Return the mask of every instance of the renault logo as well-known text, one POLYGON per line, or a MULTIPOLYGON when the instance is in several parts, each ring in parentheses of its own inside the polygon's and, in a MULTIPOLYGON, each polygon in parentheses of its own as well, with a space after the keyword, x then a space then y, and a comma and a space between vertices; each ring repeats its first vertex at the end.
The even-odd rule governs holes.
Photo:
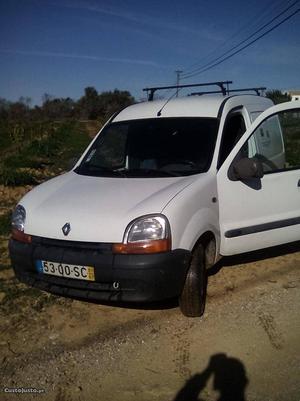
POLYGON ((70 233, 71 229, 70 223, 66 223, 62 228, 62 231, 65 236, 66 236, 70 233))

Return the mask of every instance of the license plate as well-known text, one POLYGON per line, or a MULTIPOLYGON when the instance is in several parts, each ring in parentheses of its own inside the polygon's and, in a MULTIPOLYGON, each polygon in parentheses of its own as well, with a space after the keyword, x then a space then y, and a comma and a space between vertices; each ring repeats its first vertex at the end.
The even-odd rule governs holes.
POLYGON ((36 267, 39 273, 43 273, 45 274, 82 280, 95 281, 94 267, 90 266, 86 266, 76 265, 61 263, 52 262, 48 261, 38 260, 36 263, 36 267))

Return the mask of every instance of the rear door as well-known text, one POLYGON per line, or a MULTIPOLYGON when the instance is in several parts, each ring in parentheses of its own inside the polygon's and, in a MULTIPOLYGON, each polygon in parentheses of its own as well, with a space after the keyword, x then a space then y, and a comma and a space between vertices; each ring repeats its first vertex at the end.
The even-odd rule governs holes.
POLYGON ((221 248, 219 252, 223 255, 231 255, 300 240, 300 101, 294 101, 274 106, 262 113, 249 128, 231 152, 219 170, 217 176, 218 193, 220 220, 221 248), (262 179, 257 178, 234 181, 227 175, 235 159, 242 157, 255 157, 260 160, 263 166, 264 174, 262 179))

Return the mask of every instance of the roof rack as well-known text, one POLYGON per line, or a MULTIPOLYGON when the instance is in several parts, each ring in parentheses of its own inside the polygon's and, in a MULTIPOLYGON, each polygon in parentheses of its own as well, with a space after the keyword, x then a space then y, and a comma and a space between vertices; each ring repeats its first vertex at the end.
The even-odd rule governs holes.
POLYGON ((232 81, 219 81, 217 82, 199 83, 195 84, 179 85, 169 86, 155 87, 151 87, 145 88, 142 90, 147 92, 147 96, 149 101, 153 101, 154 95, 155 92, 159 90, 176 89, 187 88, 191 87, 212 86, 217 86, 221 89, 219 91, 211 92, 208 93, 223 93, 224 96, 228 93, 229 89, 229 84, 232 84, 232 81))
POLYGON ((233 92, 247 92, 252 91, 256 92, 256 93, 259 97, 265 89, 266 91, 266 87, 256 87, 252 88, 248 88, 234 89, 229 89, 228 87, 225 94, 223 91, 215 91, 199 92, 195 92, 190 94, 189 96, 198 96, 206 94, 224 93, 222 94, 224 95, 228 95, 233 92))

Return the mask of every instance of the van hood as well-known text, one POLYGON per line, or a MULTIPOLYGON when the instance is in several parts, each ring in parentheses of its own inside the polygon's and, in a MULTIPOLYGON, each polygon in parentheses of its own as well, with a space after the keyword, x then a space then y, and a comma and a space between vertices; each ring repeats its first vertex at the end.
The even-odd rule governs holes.
POLYGON ((42 237, 77 241, 100 242, 121 242, 127 225, 134 219, 145 214, 161 213, 170 200, 195 180, 197 176, 157 178, 115 178, 82 176, 71 171, 38 186, 28 193, 20 202, 26 209, 25 233, 42 237), (66 223, 70 223, 71 229, 67 236, 63 235, 62 228, 66 223))

